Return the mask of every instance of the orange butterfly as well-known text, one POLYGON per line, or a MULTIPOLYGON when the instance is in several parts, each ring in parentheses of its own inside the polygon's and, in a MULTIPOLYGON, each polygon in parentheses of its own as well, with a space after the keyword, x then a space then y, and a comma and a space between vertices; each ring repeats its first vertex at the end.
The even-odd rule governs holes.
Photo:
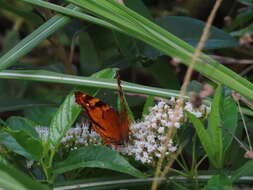
POLYGON ((119 90, 121 108, 121 112, 119 113, 116 111, 109 105, 103 102, 99 99, 91 96, 87 94, 80 92, 75 92, 76 103, 82 106, 86 111, 88 116, 92 122, 92 127, 101 137, 104 141, 104 145, 111 144, 120 145, 124 144, 128 142, 130 120, 128 116, 123 94, 122 88, 120 84, 119 75, 117 78, 119 90))

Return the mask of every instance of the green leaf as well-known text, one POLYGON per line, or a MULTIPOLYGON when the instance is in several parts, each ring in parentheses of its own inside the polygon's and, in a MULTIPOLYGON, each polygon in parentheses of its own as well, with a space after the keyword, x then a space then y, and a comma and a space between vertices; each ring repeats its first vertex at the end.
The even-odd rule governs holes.
POLYGON ((118 61, 118 67, 125 68, 127 68, 131 63, 132 65, 136 62, 137 58, 142 50, 144 46, 145 45, 141 42, 133 38, 118 32, 113 32, 114 36, 113 36, 115 40, 117 48, 120 53, 120 59, 122 59, 118 61), (122 58, 123 56, 123 60, 122 58))
MULTIPOLYGON (((71 92, 65 99, 64 101, 53 117, 51 123, 50 122, 49 135, 49 141, 51 146, 55 148, 57 148, 60 143, 61 140, 72 125, 81 111, 81 107, 75 102, 74 92, 71 92)), ((98 78, 111 78, 115 76, 116 69, 106 69, 96 73, 91 77, 98 78)), ((84 88, 85 92, 91 95, 95 95, 97 93, 97 89, 89 88, 84 88)), ((83 88, 79 88, 79 90, 83 90, 83 88)))
POLYGON ((224 150, 227 150, 231 143, 233 139, 233 136, 229 133, 235 134, 238 124, 238 115, 237 106, 234 100, 230 97, 226 97, 223 102, 221 111, 221 115, 223 123, 223 128, 224 128, 230 131, 228 132, 224 130, 222 132, 223 138, 223 142, 224 150))
MULTIPOLYGON (((166 17, 161 17, 156 20, 156 23, 160 26, 164 28, 171 33, 195 47, 196 47, 203 31, 203 29, 206 23, 202 21, 193 18, 181 16, 164 16, 166 17)), ((209 49, 213 49, 229 47, 234 47, 238 46, 238 42, 228 33, 225 32, 213 26, 210 29, 210 35, 209 35, 204 48, 209 49)))
POLYGON ((38 134, 35 129, 36 124, 35 124, 28 120, 24 118, 20 117, 12 117, 7 120, 7 125, 10 127, 6 129, 6 130, 22 147, 26 152, 32 155, 34 159, 38 161, 42 158, 43 152, 43 148, 42 143, 38 134))
POLYGON ((0 130, 0 144, 4 145, 5 147, 11 151, 13 151, 13 152, 23 156, 29 160, 36 160, 34 156, 27 152, 15 139, 16 138, 14 138, 8 133, 0 130))
MULTIPOLYGON (((188 43, 189 44, 195 47, 196 47, 202 34, 203 30, 204 27, 206 23, 200 20, 195 19, 193 18, 181 16, 165 16, 157 19, 156 20, 156 24, 167 30, 167 31, 188 43)), ((209 37, 205 43, 205 49, 216 49, 230 47, 235 47, 239 45, 236 39, 231 35, 211 25, 209 37)), ((155 49, 151 48, 150 46, 146 46, 145 49, 144 55, 148 57, 153 59, 159 56, 164 55, 164 53, 155 49)))
POLYGON ((60 140, 61 140, 72 125, 80 112, 80 108, 75 102, 75 98, 73 92, 71 92, 65 99, 64 101, 58 109, 56 113, 54 115, 51 121, 49 129, 49 142, 52 147, 56 148, 60 144, 60 140))
POLYGON ((141 15, 145 17, 150 20, 153 20, 152 16, 149 10, 145 5, 143 2, 143 0, 137 0, 139 1, 133 0, 124 0, 124 4, 131 9, 135 11, 141 15))
POLYGON ((37 123, 42 126, 49 126, 50 124, 50 122, 53 116, 56 111, 56 108, 54 107, 42 106, 38 107, 36 104, 31 107, 25 109, 24 112, 24 116, 29 119, 36 122, 37 123))
POLYGON ((17 116, 13 116, 9 118, 8 118, 6 122, 7 126, 11 129, 15 131, 16 129, 16 131, 20 130, 24 131, 31 136, 36 139, 40 139, 40 138, 35 128, 37 126, 38 126, 37 124, 25 118, 17 116))
POLYGON ((214 167, 218 168, 219 166, 217 162, 215 151, 212 139, 210 134, 208 133, 203 124, 196 116, 187 111, 186 112, 187 116, 192 122, 196 130, 197 134, 204 149, 207 155, 209 160, 212 164, 214 167))
POLYGON ((214 150, 217 162, 219 162, 219 167, 222 167, 223 161, 223 152, 222 133, 222 127, 221 129, 222 123, 220 113, 220 109, 222 101, 222 90, 221 85, 219 85, 216 90, 215 93, 214 98, 212 102, 211 110, 208 119, 208 129, 207 129, 210 135, 212 142, 213 146, 215 147, 214 150))
MULTIPOLYGON (((24 97, 24 94, 27 89, 27 82, 25 81, 7 80, 3 81, 2 79, 0 82, 0 97, 1 99, 5 99, 5 101, 0 101, 3 106, 8 106, 10 103, 10 105, 13 103, 8 102, 15 98, 18 99, 22 99, 20 98, 24 97)), ((17 100, 16 103, 18 104, 17 100)), ((5 108, 0 108, 3 109, 5 108)))
POLYGON ((242 176, 253 175, 253 160, 249 160, 251 161, 246 162, 243 166, 236 170, 231 177, 231 179, 234 183, 235 182, 242 176))
POLYGON ((144 120, 144 117, 149 114, 150 111, 149 110, 153 105, 154 107, 154 96, 149 96, 146 100, 145 104, 143 108, 142 115, 142 120, 144 120))
POLYGON ((84 31, 79 33, 79 38, 80 56, 80 68, 84 76, 89 75, 90 75, 98 70, 102 65, 101 61, 98 54, 99 54, 91 37, 88 32, 84 31))
MULTIPOLYGON (((33 49, 49 36, 59 29, 65 25, 70 22, 70 18, 62 16, 63 15, 56 15, 50 19, 29 35, 21 41, 13 48, 1 57, 0 58, 0 70, 7 68, 12 65, 22 57, 32 50, 33 49)), ((70 6, 71 9, 74 6, 70 6)))
POLYGON ((11 166, 7 166, 1 163, 0 164, 0 187, 4 189, 5 190, 30 190, 34 189, 39 190, 50 190, 48 189, 50 188, 45 185, 43 185, 36 181, 32 179, 23 173, 11 166))
POLYGON ((232 182, 227 176, 223 175, 214 175, 208 182, 208 183, 204 188, 204 190, 224 190, 233 189, 232 182))
POLYGON ((144 176, 140 171, 136 169, 127 162, 119 153, 104 146, 91 146, 82 148, 79 149, 71 152, 69 156, 66 160, 56 164, 56 168, 53 173, 59 174, 76 169, 88 167, 100 168, 109 169, 120 172, 124 173, 129 174, 136 177, 144 177, 144 176))
POLYGON ((161 87, 168 89, 180 89, 180 85, 176 74, 175 72, 168 62, 167 58, 161 57, 157 58, 152 65, 145 67, 144 65, 145 70, 152 74, 152 75, 156 80, 161 87))

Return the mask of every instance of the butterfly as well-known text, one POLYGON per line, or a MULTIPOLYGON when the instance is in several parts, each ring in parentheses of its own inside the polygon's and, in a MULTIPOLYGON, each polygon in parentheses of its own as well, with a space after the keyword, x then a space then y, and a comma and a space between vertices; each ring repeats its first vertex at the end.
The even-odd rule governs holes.
POLYGON ((105 103, 99 99, 82 92, 75 92, 76 103, 82 106, 85 110, 92 123, 92 128, 100 135, 103 140, 105 145, 111 144, 118 145, 122 145, 128 142, 129 135, 129 131, 130 119, 128 116, 125 102, 123 92, 120 81, 119 76, 117 74, 118 89, 120 97, 121 111, 119 112, 113 109, 110 105, 105 103))

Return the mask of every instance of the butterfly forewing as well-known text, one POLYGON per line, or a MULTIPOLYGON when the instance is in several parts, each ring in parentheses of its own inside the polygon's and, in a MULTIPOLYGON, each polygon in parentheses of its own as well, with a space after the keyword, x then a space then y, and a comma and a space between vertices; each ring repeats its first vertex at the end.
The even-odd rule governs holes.
POLYGON ((99 99, 91 96, 87 94, 79 92, 75 93, 76 102, 84 108, 92 122, 92 126, 95 131, 100 134, 100 135, 103 139, 105 144, 121 144, 128 141, 128 140, 129 120, 125 110, 124 112, 125 107, 124 107, 119 115, 111 106, 103 102, 99 99))

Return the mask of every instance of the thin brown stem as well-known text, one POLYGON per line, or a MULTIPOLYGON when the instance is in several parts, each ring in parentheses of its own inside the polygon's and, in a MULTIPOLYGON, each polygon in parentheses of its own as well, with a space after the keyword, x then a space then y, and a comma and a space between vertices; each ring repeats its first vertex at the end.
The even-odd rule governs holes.
POLYGON ((229 57, 220 56, 216 55, 208 55, 211 57, 216 60, 221 64, 228 65, 232 65, 234 64, 239 65, 237 64, 242 65, 253 64, 253 59, 237 59, 229 57))
MULTIPOLYGON (((183 84, 180 91, 180 95, 177 108, 176 109, 175 118, 175 122, 178 122, 176 118, 178 118, 178 114, 180 114, 180 110, 182 110, 183 104, 183 97, 186 93, 186 89, 188 85, 192 75, 194 66, 199 57, 207 39, 208 39, 208 34, 212 23, 215 17, 217 11, 221 4, 222 0, 216 0, 215 4, 209 16, 199 42, 195 52, 190 65, 188 68, 183 84)), ((155 174, 155 178, 152 185, 151 190, 156 190, 159 184, 159 180, 157 180, 161 175, 161 174, 165 176, 169 170, 168 168, 170 168, 171 167, 174 160, 170 161, 165 168, 166 169, 162 173, 161 171, 163 162, 166 149, 166 148, 162 151, 162 155, 159 160, 157 166, 155 174)), ((171 128, 166 136, 169 140, 172 139, 172 128, 171 128)))

